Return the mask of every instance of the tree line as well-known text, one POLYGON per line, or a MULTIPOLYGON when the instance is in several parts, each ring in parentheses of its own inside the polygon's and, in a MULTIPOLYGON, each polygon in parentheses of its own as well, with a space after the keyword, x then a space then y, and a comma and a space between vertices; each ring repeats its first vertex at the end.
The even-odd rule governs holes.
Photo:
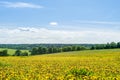
POLYGON ((100 49, 109 49, 120 48, 120 42, 114 43, 116 42, 110 42, 112 43, 102 44, 97 44, 92 46, 91 49, 91 50, 100 49))
MULTIPOLYGON (((112 43, 102 44, 94 44, 90 47, 86 46, 88 47, 84 46, 76 45, 68 45, 64 46, 66 45, 62 46, 43 46, 33 47, 30 51, 29 49, 30 54, 27 52, 22 52, 22 50, 18 49, 17 49, 13 55, 14 56, 22 56, 35 55, 46 54, 57 53, 64 52, 75 51, 88 50, 92 50, 105 49, 109 49, 120 48, 120 42, 114 43, 116 42, 110 42, 112 43)), ((1 50, 0 52, 0 56, 9 56, 8 51, 6 50, 1 50)))
POLYGON ((71 46, 57 47, 45 47, 42 46, 38 47, 36 49, 36 47, 31 50, 31 55, 36 55, 43 54, 47 54, 54 53, 63 52, 76 51, 84 50, 89 49, 87 47, 83 46, 71 46))
POLYGON ((43 46, 46 47, 54 47, 52 46, 57 47, 71 46, 80 46, 91 47, 92 44, 0 44, 0 48, 4 48, 13 49, 26 50, 30 50, 34 48, 35 47, 43 46))
MULTIPOLYGON (((47 54, 56 53, 63 52, 76 51, 86 50, 90 48, 83 46, 61 46, 63 47, 50 46, 48 47, 42 46, 38 47, 34 47, 32 50, 28 51, 30 52, 30 55, 34 55, 47 54)), ((21 52, 23 51, 19 49, 18 48, 12 56, 29 56, 29 53, 27 52, 21 52)), ((8 51, 6 50, 2 50, 4 51, 0 51, 0 56, 9 56, 8 51)))

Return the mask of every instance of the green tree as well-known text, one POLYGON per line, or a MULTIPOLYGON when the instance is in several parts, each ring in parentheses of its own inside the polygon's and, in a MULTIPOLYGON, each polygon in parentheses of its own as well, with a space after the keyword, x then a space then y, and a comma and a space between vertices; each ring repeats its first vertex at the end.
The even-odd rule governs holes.
POLYGON ((31 52, 31 55, 36 55, 38 52, 37 48, 33 48, 31 52))
POLYGON ((67 52, 67 47, 63 47, 62 49, 64 50, 61 51, 66 52, 67 52))
POLYGON ((71 46, 67 46, 67 51, 72 51, 72 47, 71 46))
POLYGON ((93 50, 97 49, 96 48, 94 45, 89 49, 93 50))
POLYGON ((20 56, 29 56, 28 52, 24 51, 26 52, 22 52, 20 56))
POLYGON ((57 47, 53 47, 53 53, 57 53, 58 52, 58 48, 57 47))
POLYGON ((94 47, 96 47, 96 49, 104 49, 105 47, 105 45, 103 44, 98 44, 94 47))
POLYGON ((108 42, 105 47, 105 49, 110 49, 111 47, 111 46, 108 42))
POLYGON ((43 52, 42 51, 42 47, 40 45, 40 48, 39 46, 36 54, 42 54, 43 52))
POLYGON ((3 52, 4 56, 8 56, 8 51, 7 50, 3 50, 3 52))
POLYGON ((53 53, 53 48, 51 47, 48 48, 48 53, 53 53))
POLYGON ((0 51, 0 56, 8 56, 7 50, 2 50, 4 51, 0 51))
POLYGON ((76 46, 76 50, 79 51, 81 50, 81 46, 76 46))
POLYGON ((62 47, 60 47, 59 49, 58 47, 58 52, 62 52, 62 47))
POLYGON ((15 52, 15 56, 20 56, 22 52, 20 51, 22 50, 16 50, 15 52))
POLYGON ((117 48, 120 48, 120 42, 117 43, 117 48))
POLYGON ((85 46, 81 46, 81 50, 86 50, 87 48, 85 46))
POLYGON ((77 46, 72 46, 72 51, 77 51, 77 46))
POLYGON ((48 49, 46 47, 42 47, 41 55, 42 54, 48 53, 48 49))
POLYGON ((115 42, 111 42, 110 44, 111 48, 117 48, 117 44, 115 42))

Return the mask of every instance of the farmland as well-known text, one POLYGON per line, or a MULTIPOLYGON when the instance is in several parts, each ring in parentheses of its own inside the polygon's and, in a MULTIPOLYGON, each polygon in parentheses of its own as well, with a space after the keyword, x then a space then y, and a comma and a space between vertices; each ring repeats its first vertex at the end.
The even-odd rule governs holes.
MULTIPOLYGON (((12 49, 4 48, 0 48, 0 52, 2 50, 7 50, 8 51, 8 55, 11 55, 15 54, 16 49, 12 49)), ((30 55, 29 50, 20 50, 23 52, 28 52, 30 55)))
POLYGON ((92 50, 78 51, 68 52, 49 54, 39 55, 35 56, 21 57, 10 56, 6 57, 0 57, 0 79, 3 80, 70 80, 68 79, 75 80, 120 80, 120 49, 110 49, 106 50, 92 50))

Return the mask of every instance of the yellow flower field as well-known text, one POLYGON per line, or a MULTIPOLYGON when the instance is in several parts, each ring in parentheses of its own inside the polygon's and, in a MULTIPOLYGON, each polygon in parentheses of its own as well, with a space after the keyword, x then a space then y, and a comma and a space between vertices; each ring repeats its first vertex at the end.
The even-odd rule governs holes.
POLYGON ((96 50, 92 51, 88 50, 89 51, 70 52, 64 53, 48 54, 35 56, 23 57, 0 57, 0 80, 120 80, 120 51, 119 49, 115 49, 113 50, 96 50))

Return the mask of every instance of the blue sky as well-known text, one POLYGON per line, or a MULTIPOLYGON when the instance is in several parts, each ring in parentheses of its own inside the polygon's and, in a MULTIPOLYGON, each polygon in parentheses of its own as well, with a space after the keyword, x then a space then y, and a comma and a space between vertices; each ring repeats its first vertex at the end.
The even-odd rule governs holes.
POLYGON ((118 42, 120 40, 119 36, 120 30, 120 4, 119 6, 120 1, 118 0, 5 0, 1 0, 0 3, 0 43, 105 43, 114 41, 118 42))

